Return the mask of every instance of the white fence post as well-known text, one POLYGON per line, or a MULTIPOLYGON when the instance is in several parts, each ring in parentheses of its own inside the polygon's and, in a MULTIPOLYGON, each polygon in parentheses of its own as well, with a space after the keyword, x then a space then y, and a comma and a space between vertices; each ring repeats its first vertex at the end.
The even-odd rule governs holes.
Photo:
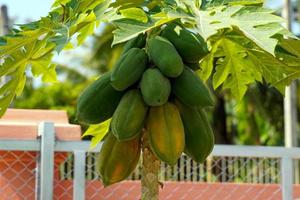
POLYGON ((73 190, 73 199, 76 200, 84 200, 85 198, 85 160, 86 156, 85 151, 74 151, 74 171, 73 190))
POLYGON ((282 199, 285 200, 292 200, 293 198, 293 160, 291 157, 282 157, 281 160, 281 179, 282 195, 282 199))
POLYGON ((54 173, 54 153, 55 135, 55 131, 54 124, 49 122, 42 122, 39 126, 38 133, 40 137, 41 142, 39 143, 41 144, 40 149, 40 161, 39 166, 40 169, 38 170, 39 174, 40 181, 39 182, 39 194, 37 194, 39 199, 42 200, 51 200, 53 199, 53 195, 54 173))

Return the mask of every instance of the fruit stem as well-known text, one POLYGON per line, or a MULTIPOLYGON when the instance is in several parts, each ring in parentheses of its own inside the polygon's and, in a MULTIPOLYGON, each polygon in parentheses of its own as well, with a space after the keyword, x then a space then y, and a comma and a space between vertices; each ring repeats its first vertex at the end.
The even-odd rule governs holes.
POLYGON ((156 157, 151 150, 148 138, 145 130, 143 130, 142 147, 142 176, 141 180, 142 190, 142 200, 159 200, 159 186, 160 184, 158 179, 158 175, 160 167, 160 162, 156 157))

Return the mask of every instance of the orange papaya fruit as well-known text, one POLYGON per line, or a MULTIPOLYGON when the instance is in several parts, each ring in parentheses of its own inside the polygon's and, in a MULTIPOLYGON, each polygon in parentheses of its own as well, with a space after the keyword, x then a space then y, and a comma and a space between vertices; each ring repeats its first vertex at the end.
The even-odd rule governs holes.
POLYGON ((125 179, 133 172, 137 165, 140 157, 141 147, 140 141, 140 137, 137 137, 131 140, 127 141, 121 142, 116 139, 112 133, 108 133, 107 137, 106 137, 99 154, 98 155, 96 161, 96 169, 102 180, 104 186, 108 186, 121 181, 125 179))
POLYGON ((150 146, 155 155, 161 160, 169 164, 170 165, 174 165, 183 152, 185 144, 184 131, 184 127, 178 110, 176 106, 172 103, 167 102, 167 103, 161 106, 151 107, 149 111, 146 128, 149 139, 150 146))

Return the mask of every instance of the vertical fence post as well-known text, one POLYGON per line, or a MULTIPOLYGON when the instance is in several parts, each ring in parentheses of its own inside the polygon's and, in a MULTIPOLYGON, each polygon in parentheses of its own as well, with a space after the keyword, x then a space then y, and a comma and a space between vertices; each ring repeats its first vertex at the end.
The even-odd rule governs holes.
MULTIPOLYGON (((285 146, 288 147, 294 147, 298 145, 297 142, 297 90, 297 86, 295 81, 294 80, 288 88, 287 86, 285 91, 284 106, 284 126, 285 142, 285 146)), ((283 9, 282 14, 283 18, 285 18, 286 22, 286 26, 288 30, 292 31, 292 9, 291 0, 283 0, 283 9)))
MULTIPOLYGON (((285 92, 284 105, 284 124, 285 146, 287 147, 297 147, 298 145, 298 139, 297 120, 298 122, 297 115, 297 81, 293 81, 290 86, 286 88, 285 92)), ((286 22, 286 26, 292 33, 293 11, 292 0, 283 0, 283 4, 282 15, 284 19, 285 17, 286 22)), ((300 176, 299 167, 299 160, 294 160, 296 161, 292 164, 294 165, 295 179, 296 183, 299 183, 300 176)))
POLYGON ((75 151, 74 154, 74 172, 73 191, 73 199, 76 200, 84 200, 85 198, 85 163, 86 155, 84 151, 75 151))
POLYGON ((43 122, 39 125, 38 130, 38 134, 40 137, 40 155, 38 175, 39 177, 39 182, 38 187, 39 191, 37 195, 38 195, 38 199, 43 200, 51 200, 53 199, 53 195, 54 173, 54 153, 55 135, 55 131, 54 124, 50 122, 43 122))
POLYGON ((282 199, 285 200, 292 200, 293 198, 293 159, 290 157, 282 157, 281 160, 281 179, 282 195, 282 199))

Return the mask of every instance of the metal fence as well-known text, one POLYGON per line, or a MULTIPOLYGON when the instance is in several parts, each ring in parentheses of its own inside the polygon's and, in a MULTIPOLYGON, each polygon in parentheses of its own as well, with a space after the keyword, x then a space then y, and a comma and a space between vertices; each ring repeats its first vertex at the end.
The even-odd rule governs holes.
MULTIPOLYGON (((55 199, 64 200, 103 199, 107 200, 120 199, 140 199, 140 190, 141 166, 139 165, 128 180, 104 189, 95 170, 95 157, 100 148, 101 144, 95 149, 89 150, 89 141, 56 141, 53 123, 42 123, 39 127, 40 138, 33 141, 0 140, 0 199, 37 199, 48 200, 55 199)), ((208 160, 202 164, 196 163, 189 158, 183 155, 175 166, 171 167, 162 162, 161 167, 160 177, 163 187, 160 191, 160 199, 203 199, 207 200, 214 199, 259 199, 266 200, 281 199, 288 200, 300 197, 300 187, 294 181, 295 167, 293 166, 300 157, 300 148, 239 146, 217 145, 208 160)))

